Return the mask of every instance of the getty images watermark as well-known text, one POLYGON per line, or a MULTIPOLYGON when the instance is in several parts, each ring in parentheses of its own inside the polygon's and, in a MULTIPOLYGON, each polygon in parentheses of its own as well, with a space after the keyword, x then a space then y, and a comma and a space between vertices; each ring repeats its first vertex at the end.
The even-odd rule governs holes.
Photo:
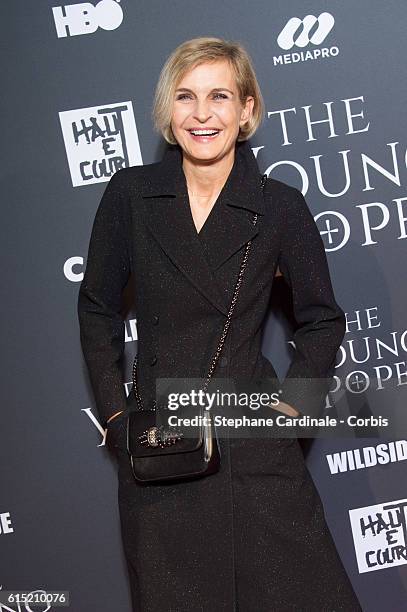
POLYGON ((215 426, 218 437, 256 437, 260 438, 303 437, 319 438, 328 437, 379 437, 386 438, 407 436, 407 417, 406 388, 397 379, 387 381, 387 387, 376 388, 373 378, 360 393, 352 393, 351 389, 341 388, 333 393, 325 379, 286 379, 283 384, 273 379, 260 380, 213 378, 209 387, 204 392, 202 379, 192 378, 161 378, 156 380, 157 424, 172 429, 182 430, 184 437, 195 437, 201 426, 210 423, 215 426))

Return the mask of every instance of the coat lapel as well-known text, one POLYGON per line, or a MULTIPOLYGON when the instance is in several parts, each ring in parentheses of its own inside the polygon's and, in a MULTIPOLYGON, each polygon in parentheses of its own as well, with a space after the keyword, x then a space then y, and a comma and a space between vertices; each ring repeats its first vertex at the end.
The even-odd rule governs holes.
POLYGON ((169 258, 210 303, 226 316, 229 308, 228 299, 217 282, 214 273, 219 267, 259 232, 258 226, 265 211, 260 181, 261 177, 257 162, 247 141, 237 143, 234 164, 226 182, 206 222, 198 235, 193 220, 189 202, 186 180, 182 165, 182 149, 177 145, 173 145, 168 148, 161 162, 146 167, 145 181, 142 190, 142 197, 148 199, 146 222, 152 234, 169 258), (252 222, 254 212, 259 215, 256 227, 252 222), (209 246, 204 254, 203 238, 209 246))

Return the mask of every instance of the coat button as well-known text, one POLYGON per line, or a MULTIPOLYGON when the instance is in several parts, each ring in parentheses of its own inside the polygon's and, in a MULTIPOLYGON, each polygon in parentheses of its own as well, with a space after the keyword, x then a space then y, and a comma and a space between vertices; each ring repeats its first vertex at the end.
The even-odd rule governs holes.
POLYGON ((152 321, 154 325, 157 325, 159 321, 159 317, 158 315, 154 315, 152 321))
POLYGON ((157 356, 155 355, 151 358, 150 363, 151 367, 152 366, 156 364, 157 362, 157 356))

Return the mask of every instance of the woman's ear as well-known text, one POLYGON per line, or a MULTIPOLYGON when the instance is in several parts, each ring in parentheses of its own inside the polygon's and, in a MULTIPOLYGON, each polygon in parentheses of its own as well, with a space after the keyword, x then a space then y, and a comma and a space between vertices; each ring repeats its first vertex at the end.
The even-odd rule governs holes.
POLYGON ((254 98, 251 96, 247 96, 246 101, 241 114, 240 127, 244 127, 243 126, 249 119, 253 111, 254 105, 254 98))

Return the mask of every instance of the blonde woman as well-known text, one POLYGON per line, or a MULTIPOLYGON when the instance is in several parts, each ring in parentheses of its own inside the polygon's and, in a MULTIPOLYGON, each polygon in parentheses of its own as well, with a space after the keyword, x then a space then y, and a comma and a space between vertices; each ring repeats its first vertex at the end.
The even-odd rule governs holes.
POLYGON ((268 177, 263 194, 259 168, 248 141, 264 118, 264 103, 250 58, 241 44, 216 38, 198 38, 182 43, 166 60, 157 85, 153 111, 154 123, 169 145, 161 162, 119 170, 110 180, 97 211, 90 242, 85 276, 80 288, 78 307, 83 352, 89 369, 99 415, 107 425, 107 441, 118 457, 119 503, 123 544, 128 566, 134 612, 263 612, 292 610, 353 612, 361 609, 326 525, 322 503, 307 467, 297 438, 221 438, 221 469, 208 477, 175 483, 140 485, 133 476, 125 446, 126 398, 120 361, 124 350, 124 330, 120 298, 131 273, 134 277, 138 338, 138 384, 145 405, 155 398, 155 379, 204 376, 219 339, 247 241, 252 240, 250 259, 216 374, 219 378, 277 379, 272 363, 261 354, 261 335, 275 275, 281 271, 291 288, 297 327, 294 337, 296 350, 286 378, 278 410, 289 415, 318 414, 322 407, 306 399, 295 380, 329 377, 344 333, 344 313, 335 301, 323 244, 312 216, 299 189, 268 177), (259 223, 251 224, 255 212, 259 223))

